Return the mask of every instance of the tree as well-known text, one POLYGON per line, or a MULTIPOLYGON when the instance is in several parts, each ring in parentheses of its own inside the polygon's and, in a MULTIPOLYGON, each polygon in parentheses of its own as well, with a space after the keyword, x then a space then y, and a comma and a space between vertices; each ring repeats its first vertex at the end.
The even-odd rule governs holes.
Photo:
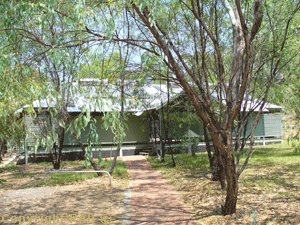
MULTIPOLYGON (((136 56, 130 61, 137 62, 136 58, 146 52, 152 57, 159 58, 174 75, 169 79, 180 85, 187 95, 196 113, 207 129, 215 148, 219 151, 224 167, 226 176, 227 194, 222 213, 226 215, 235 213, 238 191, 238 179, 245 168, 253 151, 251 147, 254 142, 254 132, 268 96, 271 84, 296 54, 286 55, 287 42, 294 37, 289 31, 294 18, 299 9, 299 1, 284 0, 279 2, 275 1, 251 0, 245 1, 235 0, 209 1, 205 0, 175 1, 128 1, 88 2, 78 1, 74 3, 68 0, 65 5, 51 0, 34 3, 18 3, 16 7, 23 12, 15 16, 10 4, 2 3, 10 9, 4 10, 5 14, 1 16, 5 29, 0 30, 8 35, 19 37, 49 48, 52 52, 60 48, 71 48, 77 46, 102 45, 106 43, 122 42, 137 47, 136 56), (70 34, 66 37, 59 35, 55 42, 51 43, 43 39, 43 33, 32 34, 32 29, 41 26, 47 26, 45 16, 47 14, 58 16, 71 24, 62 34, 70 34), (245 129, 250 119, 250 115, 255 109, 259 109, 250 136, 250 147, 248 151, 246 160, 240 165, 240 155, 246 141, 245 129), (33 27, 19 28, 18 21, 27 22, 33 27), (236 150, 237 156, 233 155, 236 150)), ((141 57, 140 61, 148 61, 148 57, 141 57)), ((15 44, 19 39, 14 38, 15 44)))
MULTIPOLYGON (((283 106, 286 114, 291 118, 287 122, 287 129, 291 129, 287 132, 288 136, 287 137, 297 152, 300 148, 299 142, 300 134, 300 116, 299 99, 300 95, 299 90, 300 86, 299 81, 299 74, 300 56, 296 53, 300 50, 299 46, 300 42, 299 35, 300 35, 299 30, 300 15, 296 14, 294 19, 291 23, 291 27, 290 32, 294 34, 295 38, 287 40, 287 51, 292 55, 297 54, 296 57, 289 61, 289 62, 281 72, 280 76, 276 79, 270 90, 270 102, 283 106), (293 125, 290 127, 288 126, 293 125)), ((285 55, 282 57, 286 57, 285 55)))
MULTIPOLYGON (((197 114, 203 122, 212 138, 215 147, 220 153, 221 158, 224 162, 227 187, 227 194, 225 203, 222 207, 222 214, 227 215, 235 212, 238 192, 238 179, 245 168, 253 151, 251 147, 254 142, 254 132, 268 95, 270 86, 288 61, 283 56, 287 40, 293 36, 289 32, 291 21, 299 9, 299 1, 287 1, 266 3, 261 0, 243 2, 239 1, 215 1, 210 4, 206 1, 192 1, 151 2, 145 1, 128 1, 125 9, 129 10, 133 24, 127 29, 134 30, 129 38, 117 38, 111 32, 107 35, 100 29, 85 28, 87 32, 101 40, 122 41, 134 45, 159 57, 174 74, 174 81, 181 85, 188 96, 197 114), (251 113, 255 109, 259 109, 250 137, 250 145, 245 162, 240 167, 240 154, 244 146, 244 129, 251 113), (285 12, 279 15, 278 8, 283 6, 285 12), (233 155, 237 150, 237 158, 233 155), (236 140, 232 139, 236 133, 236 140), (257 85, 263 88, 258 90, 257 85)), ((115 10, 106 11, 111 21, 117 21, 118 10, 125 3, 110 3, 115 10)))
POLYGON ((6 52, 7 54, 2 55, 1 58, 2 66, 0 74, 1 78, 0 87, 0 141, 1 145, 0 154, 0 161, 3 154, 7 151, 8 147, 20 147, 25 137, 25 132, 24 121, 21 114, 18 110, 25 104, 32 102, 32 98, 35 98, 40 91, 40 86, 42 89, 42 82, 38 77, 36 71, 32 70, 30 76, 27 72, 22 66, 17 66, 13 67, 15 62, 7 56, 8 52, 6 52))
MULTIPOLYGON (((35 120, 40 125, 42 137, 40 142, 51 153, 54 169, 59 169, 60 165, 65 132, 66 128, 70 126, 75 137, 84 152, 86 153, 86 148, 82 143, 78 134, 78 131, 74 125, 76 121, 72 121, 68 112, 67 108, 70 101, 71 89, 70 85, 76 76, 77 70, 80 64, 80 60, 85 50, 81 48, 83 44, 76 34, 69 31, 75 29, 77 25, 74 21, 74 18, 67 17, 62 12, 54 9, 58 7, 61 10, 67 9, 64 4, 57 2, 37 2, 31 3, 22 1, 13 5, 5 1, 0 4, 6 12, 1 19, 2 24, 6 29, 1 30, 1 36, 3 40, 3 53, 9 54, 11 59, 11 65, 1 65, 2 73, 10 67, 14 70, 21 68, 23 73, 27 74, 29 79, 35 74, 43 80, 45 85, 41 85, 36 89, 41 90, 45 90, 42 94, 30 97, 37 99, 47 98, 49 109, 48 107, 46 118, 35 120), (55 109, 50 103, 55 101, 55 109), (48 122, 45 127, 44 122, 48 122)), ((77 5, 73 10, 75 17, 80 13, 81 6, 77 5)), ((31 116, 44 113, 39 108, 38 112, 31 110, 27 110, 27 113, 32 112, 31 116)), ((89 160, 94 168, 99 169, 91 157, 89 160)), ((103 175, 99 172, 98 175, 103 175)))

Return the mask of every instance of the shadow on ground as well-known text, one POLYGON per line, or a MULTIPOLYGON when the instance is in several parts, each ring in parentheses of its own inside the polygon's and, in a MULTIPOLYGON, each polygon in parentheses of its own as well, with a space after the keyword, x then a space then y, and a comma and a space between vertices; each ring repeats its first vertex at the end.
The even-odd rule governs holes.
POLYGON ((106 184, 108 180, 101 182, 101 180, 106 178, 98 178, 98 180, 94 179, 75 184, 58 187, 43 187, 23 189, 20 190, 6 191, 0 198, 1 205, 0 206, 1 217, 3 216, 5 222, 1 221, 0 224, 19 222, 20 219, 23 224, 30 224, 28 220, 32 219, 31 224, 118 224, 118 222, 122 217, 121 212, 121 208, 123 204, 123 193, 124 189, 116 187, 110 187, 106 184))

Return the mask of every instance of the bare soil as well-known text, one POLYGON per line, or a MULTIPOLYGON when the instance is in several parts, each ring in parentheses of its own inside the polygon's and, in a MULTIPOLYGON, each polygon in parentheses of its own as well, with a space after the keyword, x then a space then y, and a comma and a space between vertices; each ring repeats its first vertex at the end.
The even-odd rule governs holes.
MULTIPOLYGON (((0 180, 7 181, 4 183, 0 182, 0 218, 4 217, 4 222, 14 222, 14 220, 21 220, 23 224, 30 224, 28 219, 33 219, 31 224, 50 224, 49 220, 54 224, 58 222, 64 224, 118 224, 122 216, 121 209, 123 205, 124 192, 128 187, 128 182, 117 178, 112 178, 112 186, 109 186, 107 175, 103 176, 62 185, 38 187, 31 186, 39 185, 44 182, 45 165, 33 164, 20 166, 20 170, 10 170, 0 171, 0 180)), ((63 169, 76 169, 78 166, 67 165, 63 169)), ((0 224, 5 224, 1 220, 0 224)))

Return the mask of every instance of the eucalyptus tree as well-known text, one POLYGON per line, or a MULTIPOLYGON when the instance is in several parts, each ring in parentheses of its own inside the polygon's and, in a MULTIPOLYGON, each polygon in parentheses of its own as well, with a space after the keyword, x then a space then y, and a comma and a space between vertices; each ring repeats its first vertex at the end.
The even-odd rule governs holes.
POLYGON ((103 15, 110 26, 104 30, 86 25, 86 30, 91 36, 99 38, 99 41, 120 41, 137 46, 161 59, 174 75, 173 80, 182 86, 195 110, 209 132, 215 147, 219 152, 224 163, 227 187, 227 194, 225 203, 222 207, 222 214, 227 215, 236 212, 236 206, 238 191, 238 180, 247 165, 253 151, 251 147, 254 142, 254 132, 265 104, 271 84, 293 55, 284 57, 287 41, 293 37, 289 30, 294 17, 299 9, 299 1, 266 1, 261 0, 249 1, 232 1, 226 0, 209 2, 205 0, 201 1, 127 1, 109 2, 109 8, 103 15), (250 136, 250 147, 245 161, 240 165, 240 154, 244 146, 246 122, 250 120, 250 115, 254 110, 258 110, 250 136), (130 15, 130 26, 124 27, 130 34, 130 38, 120 38, 112 35, 120 20, 119 12, 126 9, 130 15), (233 156, 236 149, 237 157, 233 156))
MULTIPOLYGON (((40 84, 37 89, 40 90, 44 88, 44 92, 42 96, 30 96, 33 98, 45 98, 47 101, 49 117, 46 121, 35 121, 40 124, 42 137, 37 144, 41 144, 50 151, 53 161, 53 165, 55 169, 59 169, 65 132, 67 127, 71 127, 72 133, 85 153, 86 149, 79 137, 77 123, 71 119, 67 109, 71 98, 70 86, 75 78, 79 67, 81 58, 85 50, 85 44, 75 31, 78 27, 79 21, 77 15, 81 13, 82 5, 78 4, 73 8, 70 8, 60 1, 37 2, 13 2, 1 1, 0 6, 4 13, 1 16, 1 34, 2 39, 1 54, 9 57, 12 62, 11 65, 1 65, 2 73, 7 77, 10 75, 4 74, 5 70, 10 69, 22 68, 22 72, 28 75, 27 79, 29 80, 33 78, 34 73, 38 75, 45 85, 40 84), (74 12, 73 17, 66 16, 65 11, 74 12), (50 122, 44 127, 45 122, 50 122)), ((26 113, 33 112, 33 115, 42 113, 39 108, 38 112, 28 109, 26 113)), ((91 157, 89 160, 95 169, 99 169, 91 157)), ((17 78, 22 76, 20 74, 16 74, 17 78)))
MULTIPOLYGON (((97 165, 93 160, 91 146, 93 142, 89 139, 88 147, 85 146, 81 139, 82 130, 89 126, 89 137, 95 138, 94 142, 98 142, 95 126, 95 119, 91 115, 91 104, 96 103, 92 101, 87 101, 80 114, 77 118, 73 119, 68 112, 68 108, 73 96, 80 92, 84 92, 82 88, 76 89, 72 88, 72 83, 77 77, 80 78, 86 77, 86 71, 82 71, 78 77, 78 72, 82 64, 87 61, 83 58, 88 51, 93 52, 93 44, 97 43, 98 38, 92 38, 85 35, 86 31, 82 32, 82 23, 94 24, 89 18, 84 18, 89 7, 81 2, 69 1, 69 5, 67 2, 55 1, 45 1, 27 2, 21 1, 17 3, 2 1, 1 8, 5 12, 1 17, 2 28, 1 33, 4 41, 2 47, 2 54, 7 51, 12 60, 19 59, 13 66, 21 66, 29 71, 33 68, 49 85, 47 94, 38 99, 46 98, 48 107, 49 117, 44 121, 35 120, 40 125, 42 137, 37 144, 45 147, 52 154, 53 164, 55 169, 59 169, 65 132, 67 131, 72 133, 85 154, 86 158, 95 169, 99 169, 97 165), (18 46, 18 52, 14 51, 15 46, 18 46)), ((124 65, 119 64, 119 70, 122 66, 122 72, 112 74, 108 72, 112 65, 103 65, 100 75, 92 78, 98 78, 102 79, 107 78, 112 81, 116 79, 117 74, 124 74, 126 59, 124 65)), ((108 46, 97 47, 103 55, 103 60, 105 57, 104 51, 108 55, 114 51, 115 46, 108 46)), ((109 121, 114 124, 121 118, 113 114, 109 121)), ((121 141, 122 126, 116 130, 112 128, 121 141)), ((100 96, 95 92, 93 97, 99 100, 100 96)), ((98 100, 94 107, 102 108, 98 100)), ((111 172, 113 171, 115 165, 112 165, 111 172)), ((123 54, 128 56, 128 51, 123 54)), ((105 115, 109 118, 110 113, 105 115)), ((38 114, 41 113, 39 108, 38 114)), ((120 112, 113 112, 117 114, 120 112)))
POLYGON ((38 96, 41 101, 46 100, 46 105, 47 109, 38 109, 37 112, 33 111, 37 116, 32 115, 35 121, 39 126, 40 128, 41 140, 38 136, 37 148, 40 144, 50 152, 52 159, 54 169, 59 169, 61 161, 65 132, 67 127, 72 124, 72 121, 68 121, 69 116, 68 109, 69 105, 72 101, 71 85, 76 75, 77 64, 80 59, 80 51, 77 49, 61 49, 46 54, 44 49, 40 49, 36 52, 41 56, 34 60, 32 67, 36 66, 39 72, 39 75, 49 82, 47 82, 46 93, 42 96, 38 96))
MULTIPOLYGON (((38 77, 36 71, 32 70, 29 74, 25 68, 20 65, 16 65, 19 60, 20 62, 20 58, 13 59, 9 57, 10 51, 3 49, 1 57, 0 74, 1 78, 0 83, 0 139, 1 146, 0 155, 5 150, 7 150, 8 146, 13 147, 20 147, 25 137, 24 121, 21 114, 18 111, 23 105, 29 102, 32 102, 32 98, 40 93, 41 81, 38 77)), ((18 52, 19 48, 15 48, 13 51, 18 52)))
MULTIPOLYGON (((288 132, 288 139, 292 140, 292 144, 294 148, 299 150, 300 145, 299 141, 300 135, 300 116, 299 99, 300 95, 299 91, 300 89, 299 76, 300 56, 296 54, 296 57, 289 61, 289 62, 284 68, 281 72, 280 76, 276 79, 270 90, 270 101, 275 104, 279 104, 284 107, 286 114, 290 116, 291 119, 289 119, 286 125, 288 128, 291 124, 295 125, 288 132)), ((291 33, 295 34, 295 38, 287 40, 287 47, 290 54, 294 54, 300 51, 300 39, 299 37, 300 33, 300 29, 298 25, 300 22, 300 15, 298 14, 291 25, 291 33)), ((283 57, 287 57, 285 54, 283 57)))
POLYGON ((285 134, 289 144, 294 148, 296 153, 300 151, 300 109, 299 105, 300 101, 300 91, 299 93, 300 88, 299 75, 298 68, 300 60, 294 63, 295 68, 289 68, 294 72, 286 71, 288 76, 283 76, 272 88, 270 92, 275 93, 271 101, 276 104, 280 104, 284 107, 285 111, 284 112, 288 119, 284 122, 285 130, 285 134))

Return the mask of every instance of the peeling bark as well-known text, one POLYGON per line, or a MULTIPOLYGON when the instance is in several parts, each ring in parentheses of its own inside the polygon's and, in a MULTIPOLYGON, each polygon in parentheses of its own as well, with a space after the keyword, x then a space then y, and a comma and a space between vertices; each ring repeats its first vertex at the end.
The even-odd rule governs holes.
POLYGON ((213 166, 213 170, 211 180, 214 181, 219 181, 221 186, 221 189, 225 189, 226 185, 225 180, 226 176, 225 169, 225 165, 223 161, 222 157, 219 150, 216 148, 214 149, 213 166))
POLYGON ((236 212, 236 207, 238 191, 238 178, 236 173, 234 160, 234 156, 233 154, 229 154, 226 158, 225 160, 226 164, 226 173, 227 189, 227 193, 225 203, 223 207, 222 205, 222 214, 225 215, 230 215, 236 212))

